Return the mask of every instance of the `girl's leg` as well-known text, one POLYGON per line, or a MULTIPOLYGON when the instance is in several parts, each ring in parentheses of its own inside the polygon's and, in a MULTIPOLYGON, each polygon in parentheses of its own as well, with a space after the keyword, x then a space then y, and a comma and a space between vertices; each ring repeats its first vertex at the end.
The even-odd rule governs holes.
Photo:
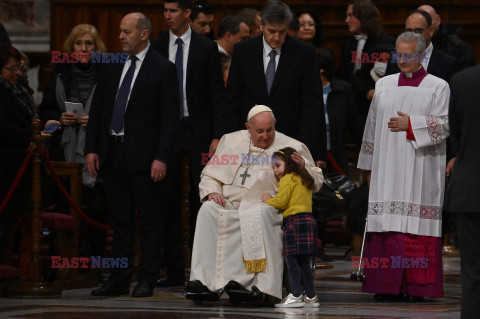
POLYGON ((300 269, 301 275, 305 290, 305 292, 308 298, 312 298, 315 297, 314 285, 313 270, 311 266, 310 259, 310 255, 299 255, 297 256, 298 264, 300 269))
POLYGON ((297 255, 286 255, 285 257, 285 261, 288 269, 289 281, 290 279, 291 293, 292 293, 294 297, 298 297, 301 295, 300 282, 301 277, 300 270, 297 260, 297 255))

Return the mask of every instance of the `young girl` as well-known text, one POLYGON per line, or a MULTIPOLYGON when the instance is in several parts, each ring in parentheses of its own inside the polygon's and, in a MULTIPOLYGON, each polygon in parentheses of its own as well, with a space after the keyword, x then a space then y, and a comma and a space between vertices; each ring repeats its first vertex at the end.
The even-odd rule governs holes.
POLYGON ((274 153, 272 159, 274 173, 279 182, 279 189, 277 195, 273 197, 266 193, 262 195, 262 201, 278 209, 283 211, 284 246, 283 250, 290 280, 291 293, 274 307, 319 307, 319 302, 314 290, 314 283, 313 272, 310 261, 311 255, 315 256, 317 251, 317 227, 316 222, 312 215, 312 192, 315 182, 305 168, 305 161, 301 155, 292 148, 286 147, 274 153), (301 293, 300 283, 302 278, 306 296, 301 293))

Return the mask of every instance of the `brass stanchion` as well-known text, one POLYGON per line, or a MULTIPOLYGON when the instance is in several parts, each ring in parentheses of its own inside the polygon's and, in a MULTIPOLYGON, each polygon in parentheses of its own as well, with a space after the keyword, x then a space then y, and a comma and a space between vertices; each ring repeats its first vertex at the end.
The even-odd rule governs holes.
POLYGON ((32 232, 29 236, 31 239, 31 247, 30 254, 27 266, 27 279, 24 281, 8 290, 7 297, 18 298, 52 298, 61 297, 61 290, 52 286, 52 284, 41 281, 41 266, 40 255, 41 249, 40 245, 42 224, 42 220, 40 211, 41 201, 41 175, 40 171, 41 157, 45 150, 41 133, 41 121, 35 118, 32 123, 34 134, 32 139, 31 146, 34 150, 32 161, 33 168, 32 187, 32 215, 28 220, 26 230, 32 232))

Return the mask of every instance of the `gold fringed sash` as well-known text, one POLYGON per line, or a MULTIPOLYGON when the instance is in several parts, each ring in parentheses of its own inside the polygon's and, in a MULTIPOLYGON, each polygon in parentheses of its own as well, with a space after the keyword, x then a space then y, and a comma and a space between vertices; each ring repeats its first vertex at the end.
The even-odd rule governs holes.
POLYGON ((263 259, 249 260, 247 260, 243 259, 244 265, 245 263, 246 273, 250 273, 265 272, 266 268, 266 258, 263 259))

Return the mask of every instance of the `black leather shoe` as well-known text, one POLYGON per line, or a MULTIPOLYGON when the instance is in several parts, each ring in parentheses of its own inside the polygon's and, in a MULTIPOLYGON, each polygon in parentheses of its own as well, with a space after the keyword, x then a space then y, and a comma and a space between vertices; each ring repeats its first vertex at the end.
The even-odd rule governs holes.
POLYGON ((145 281, 140 281, 135 288, 131 296, 134 297, 149 297, 153 295, 153 290, 154 290, 153 286, 151 286, 145 281))
POLYGON ((392 294, 375 294, 373 298, 376 301, 383 301, 387 302, 402 301, 403 299, 403 295, 401 294, 396 295, 392 294))
POLYGON ((129 294, 129 290, 128 286, 123 285, 123 286, 112 281, 107 281, 99 288, 92 290, 91 293, 92 296, 114 296, 127 295, 129 294))
POLYGON ((233 305, 239 305, 243 302, 260 302, 264 300, 265 295, 255 286, 252 287, 252 291, 249 291, 237 282, 232 280, 228 282, 224 289, 229 296, 229 302, 233 305))
POLYGON ((209 292, 209 289, 198 280, 194 280, 196 281, 190 281, 186 283, 185 288, 185 292, 188 293, 198 293, 209 292))
POLYGON ((424 302, 424 298, 419 296, 415 296, 405 295, 404 297, 404 301, 407 302, 415 303, 416 302, 424 302))
POLYGON ((166 276, 161 278, 156 281, 155 286, 156 287, 170 287, 183 286, 185 285, 184 278, 178 277, 167 276, 169 275, 166 276))
POLYGON ((197 280, 193 281, 189 281, 185 286, 185 298, 193 301, 196 305, 200 305, 204 301, 215 301, 219 300, 219 294, 211 291, 204 285, 200 281, 197 280))

